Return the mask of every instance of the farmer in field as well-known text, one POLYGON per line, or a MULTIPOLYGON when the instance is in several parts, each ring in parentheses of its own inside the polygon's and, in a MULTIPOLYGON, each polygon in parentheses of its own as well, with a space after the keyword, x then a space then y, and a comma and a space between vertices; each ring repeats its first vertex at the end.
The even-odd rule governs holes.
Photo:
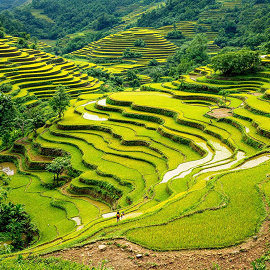
POLYGON ((120 218, 120 214, 118 210, 117 212, 117 216, 116 214, 117 222, 118 223, 120 218))

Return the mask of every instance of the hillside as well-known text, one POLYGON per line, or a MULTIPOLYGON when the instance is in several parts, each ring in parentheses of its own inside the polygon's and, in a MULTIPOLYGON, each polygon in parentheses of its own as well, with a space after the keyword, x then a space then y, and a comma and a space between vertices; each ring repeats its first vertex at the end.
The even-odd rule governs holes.
POLYGON ((77 51, 71 53, 71 55, 93 59, 97 58, 101 58, 115 60, 119 60, 119 58, 123 57, 123 53, 127 48, 136 53, 140 53, 142 56, 129 58, 124 56, 124 59, 127 64, 110 65, 110 67, 120 71, 132 68, 147 67, 150 60, 154 58, 160 63, 164 63, 168 57, 176 52, 177 47, 172 43, 168 41, 159 34, 159 32, 154 29, 140 28, 132 28, 132 29, 120 32, 106 37, 98 41, 90 43, 89 45, 77 51), (134 44, 138 39, 142 39, 146 43, 145 47, 136 47, 134 44))
MULTIPOLYGON (((16 258, 18 268, 25 258, 33 266, 47 264, 47 259, 39 260, 35 256, 55 256, 93 266, 108 256, 111 265, 118 269, 200 269, 267 269, 269 259, 270 155, 270 48, 269 27, 270 1, 210 0, 157 1, 113 0, 74 1, 33 0, 31 4, 0 13, 1 30, 0 45, 0 266, 14 263, 4 258, 16 258), (26 215, 22 221, 11 216, 17 211, 26 215), (46 38, 50 45, 26 32, 46 38), (16 211, 9 211, 13 204, 16 211), (23 231, 23 223, 29 230, 23 231)), ((58 263, 58 259, 48 259, 52 263, 58 263)), ((74 264, 79 270, 84 266, 74 264)))
MULTIPOLYGON (((238 47, 247 46, 253 49, 258 49, 265 45, 268 49, 269 36, 268 34, 269 30, 268 27, 270 4, 269 0, 263 1, 242 1, 238 0, 226 1, 222 0, 216 1, 180 1, 182 2, 171 0, 165 6, 142 15, 142 16, 138 21, 137 25, 141 27, 149 26, 156 27, 160 27, 164 25, 176 23, 182 20, 197 20, 201 23, 207 23, 212 28, 210 30, 220 32, 214 43, 221 47, 230 46, 238 47)), ((207 32, 208 29, 198 28, 198 32, 207 32)))
POLYGON ((51 0, 34 0, 32 3, 21 8, 17 8, 6 15, 16 20, 18 20, 27 28, 27 32, 40 38, 44 38, 57 39, 76 32, 79 31, 90 29, 98 31, 105 29, 110 29, 119 24, 123 23, 122 18, 135 10, 139 13, 156 5, 160 2, 156 0, 147 0, 138 2, 137 0, 125 0, 120 2, 117 0, 112 1, 104 0, 85 1, 81 0, 75 2, 62 0, 57 1, 51 0))
POLYGON ((227 78, 220 75, 216 76, 210 67, 200 67, 192 73, 172 82, 144 84, 140 91, 111 93, 107 97, 94 92, 98 81, 78 72, 76 65, 61 58, 30 49, 19 50, 11 46, 15 39, 7 36, 1 43, 1 58, 2 82, 11 82, 13 89, 9 92, 15 98, 24 97, 25 106, 33 106, 39 99, 47 99, 52 96, 58 84, 67 85, 73 99, 62 120, 50 120, 33 135, 17 140, 11 148, 1 152, 1 162, 7 161, 15 163, 19 171, 11 179, 12 196, 7 199, 17 203, 23 203, 37 225, 41 235, 35 244, 20 254, 47 252, 97 240, 124 238, 154 250, 172 250, 204 248, 220 248, 237 244, 257 234, 266 217, 265 203, 269 201, 269 182, 264 178, 269 170, 270 153, 268 149, 270 144, 269 129, 269 78, 268 57, 264 58, 265 69, 255 74, 227 78), (55 157, 61 157, 66 153, 70 154, 72 170, 62 177, 65 181, 60 188, 48 189, 53 182, 53 174, 44 169, 55 157), (117 223, 115 217, 117 209, 125 213, 124 219, 117 223), (219 92, 225 88, 229 94, 225 97, 219 92))
POLYGON ((0 7, 0 12, 7 9, 11 9, 19 6, 25 3, 26 2, 28 1, 26 0, 1 0, 0 7))

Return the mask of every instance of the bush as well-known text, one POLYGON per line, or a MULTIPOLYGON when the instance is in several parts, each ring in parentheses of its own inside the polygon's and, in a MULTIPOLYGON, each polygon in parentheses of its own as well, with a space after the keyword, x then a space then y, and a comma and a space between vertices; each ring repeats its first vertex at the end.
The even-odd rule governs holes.
POLYGON ((146 45, 145 41, 142 39, 137 39, 134 44, 134 46, 139 47, 145 47, 146 45))
POLYGON ((37 229, 35 225, 31 223, 30 217, 25 211, 22 205, 18 204, 16 205, 11 202, 0 205, 0 231, 8 233, 12 241, 12 245, 16 251, 21 249, 32 241, 35 234, 37 234, 37 229))
POLYGON ((150 60, 148 64, 148 66, 158 66, 159 65, 158 61, 154 58, 150 60))
POLYGON ((5 33, 4 32, 0 30, 0 37, 1 39, 5 37, 5 33))
POLYGON ((123 53, 123 58, 138 58, 142 57, 142 54, 139 52, 135 52, 130 50, 130 48, 126 48, 123 53))
POLYGON ((4 93, 7 93, 11 91, 12 89, 12 85, 9 83, 3 83, 1 84, 0 85, 0 91, 4 93))
POLYGON ((182 33, 182 32, 178 30, 174 30, 169 32, 168 33, 166 37, 166 38, 171 39, 181 39, 185 38, 182 33))

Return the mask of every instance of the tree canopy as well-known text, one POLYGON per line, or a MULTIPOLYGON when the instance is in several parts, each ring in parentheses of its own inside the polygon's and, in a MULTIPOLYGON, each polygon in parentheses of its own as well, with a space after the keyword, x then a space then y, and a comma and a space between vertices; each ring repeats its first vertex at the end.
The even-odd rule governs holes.
POLYGON ((68 156, 64 157, 58 157, 54 159, 51 163, 47 165, 46 170, 50 172, 54 173, 54 182, 58 183, 60 174, 66 169, 69 168, 70 164, 70 157, 66 157, 68 156))
POLYGON ((12 123, 16 116, 16 111, 15 104, 11 97, 0 92, 0 135, 4 133, 4 131, 10 130, 12 126, 12 123))
POLYGON ((241 74, 251 72, 253 72, 260 67, 261 61, 261 59, 258 52, 243 49, 237 52, 230 52, 222 54, 216 56, 211 59, 211 63, 214 70, 215 71, 219 71, 224 74, 227 75, 241 74))
POLYGON ((54 96, 50 99, 49 103, 51 107, 54 111, 58 113, 59 118, 60 118, 64 115, 64 111, 70 106, 70 95, 66 92, 67 88, 61 85, 56 88, 57 90, 54 96))

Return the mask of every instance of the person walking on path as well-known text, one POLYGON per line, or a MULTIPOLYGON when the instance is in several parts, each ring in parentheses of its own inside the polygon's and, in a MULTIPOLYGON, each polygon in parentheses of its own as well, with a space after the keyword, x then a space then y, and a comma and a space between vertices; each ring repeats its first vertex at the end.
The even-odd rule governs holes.
POLYGON ((117 222, 118 223, 120 218, 120 214, 118 210, 117 212, 117 216, 116 214, 117 222))

